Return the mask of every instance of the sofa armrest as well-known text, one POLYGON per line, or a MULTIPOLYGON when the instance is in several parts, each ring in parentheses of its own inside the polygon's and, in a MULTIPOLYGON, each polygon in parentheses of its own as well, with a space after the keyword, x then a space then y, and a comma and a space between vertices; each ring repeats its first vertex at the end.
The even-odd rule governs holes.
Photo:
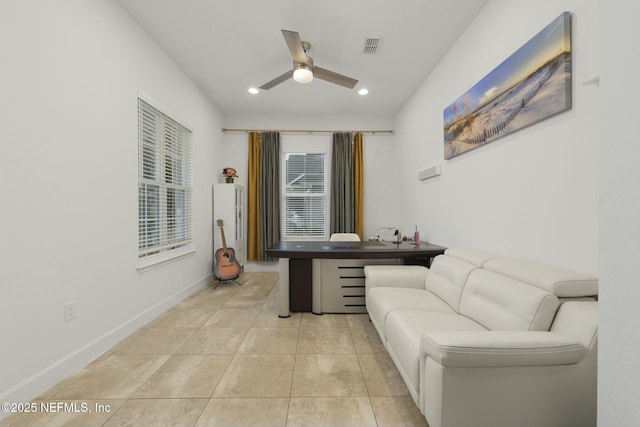
POLYGON ((577 340, 569 336, 550 332, 528 331, 445 331, 426 334, 422 337, 420 348, 421 358, 430 357, 444 366, 457 367, 538 366, 575 364, 582 359, 586 351, 585 347, 577 340))
POLYGON ((428 268, 422 266, 400 265, 368 265, 364 267, 365 281, 366 288, 370 289, 374 287, 398 287, 424 289, 426 277, 428 273, 428 268))

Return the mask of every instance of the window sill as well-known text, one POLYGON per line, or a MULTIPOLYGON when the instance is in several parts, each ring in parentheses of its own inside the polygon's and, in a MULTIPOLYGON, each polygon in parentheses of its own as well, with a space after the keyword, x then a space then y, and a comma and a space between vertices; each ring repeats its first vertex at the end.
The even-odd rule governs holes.
POLYGON ((136 268, 139 274, 155 269, 170 263, 186 257, 195 254, 196 250, 191 246, 158 255, 148 257, 138 261, 136 268))

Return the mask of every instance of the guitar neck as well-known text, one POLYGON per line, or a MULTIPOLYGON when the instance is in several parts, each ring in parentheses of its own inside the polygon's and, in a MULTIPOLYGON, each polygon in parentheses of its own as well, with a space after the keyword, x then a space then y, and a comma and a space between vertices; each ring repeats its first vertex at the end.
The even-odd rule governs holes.
POLYGON ((221 237, 222 241, 223 249, 226 253, 227 250, 227 246, 225 237, 224 230, 223 226, 220 226, 221 237))

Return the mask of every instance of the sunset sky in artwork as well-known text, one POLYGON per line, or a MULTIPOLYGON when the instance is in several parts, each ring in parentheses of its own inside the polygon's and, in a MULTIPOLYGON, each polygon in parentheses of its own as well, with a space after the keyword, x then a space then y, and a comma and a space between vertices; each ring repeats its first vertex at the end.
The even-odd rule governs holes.
MULTIPOLYGON (((474 110, 524 79, 546 62, 563 52, 570 52, 570 12, 564 12, 540 32, 514 53, 454 102, 459 104, 466 99, 470 108, 474 110)), ((444 123, 449 122, 454 116, 452 109, 452 104, 444 110, 444 123)), ((462 113, 461 109, 458 109, 458 114, 462 113)))

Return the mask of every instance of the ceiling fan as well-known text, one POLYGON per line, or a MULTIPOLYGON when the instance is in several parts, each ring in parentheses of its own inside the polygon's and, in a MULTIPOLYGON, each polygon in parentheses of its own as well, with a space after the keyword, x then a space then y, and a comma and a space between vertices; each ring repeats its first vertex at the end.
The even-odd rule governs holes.
POLYGON ((357 80, 314 65, 313 60, 307 53, 311 47, 310 43, 301 40, 298 32, 285 30, 281 30, 293 58, 293 69, 286 72, 261 86, 260 89, 267 90, 291 78, 300 83, 308 83, 312 81, 314 77, 352 89, 359 81, 357 80))

